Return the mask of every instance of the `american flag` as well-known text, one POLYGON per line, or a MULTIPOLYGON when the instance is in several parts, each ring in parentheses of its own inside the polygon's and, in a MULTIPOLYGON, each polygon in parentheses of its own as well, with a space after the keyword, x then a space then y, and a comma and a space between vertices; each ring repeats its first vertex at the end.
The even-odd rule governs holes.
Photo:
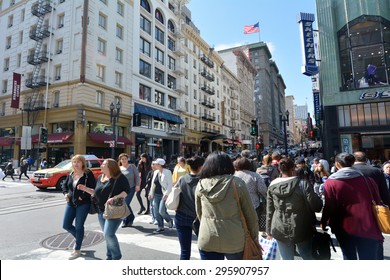
POLYGON ((249 34, 256 33, 260 32, 259 26, 259 22, 256 22, 258 23, 252 25, 246 26, 244 26, 244 34, 249 34))

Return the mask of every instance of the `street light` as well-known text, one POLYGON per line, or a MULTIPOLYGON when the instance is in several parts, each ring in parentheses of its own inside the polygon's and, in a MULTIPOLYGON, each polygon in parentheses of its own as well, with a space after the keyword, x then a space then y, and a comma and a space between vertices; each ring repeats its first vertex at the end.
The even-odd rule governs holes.
POLYGON ((288 151, 287 134, 287 125, 289 125, 289 111, 287 110, 284 115, 281 112, 279 113, 281 125, 283 123, 284 134, 284 138, 285 154, 288 155, 288 151))
POLYGON ((121 106, 119 102, 119 101, 114 105, 113 101, 112 103, 111 101, 110 108, 110 121, 112 125, 113 129, 113 139, 111 145, 111 158, 114 159, 115 159, 115 149, 117 140, 116 125, 119 119, 120 110, 121 106))
POLYGON ((236 130, 233 128, 230 129, 230 130, 232 141, 232 150, 235 150, 235 143, 234 145, 235 141, 235 136, 236 130))

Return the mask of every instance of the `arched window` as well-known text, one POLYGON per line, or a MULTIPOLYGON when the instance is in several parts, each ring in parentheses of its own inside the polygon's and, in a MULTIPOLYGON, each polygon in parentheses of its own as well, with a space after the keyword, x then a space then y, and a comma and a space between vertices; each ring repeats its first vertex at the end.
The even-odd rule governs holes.
POLYGON ((150 13, 151 13, 151 10, 149 2, 146 0, 140 0, 141 3, 140 3, 143 8, 150 13))
POLYGON ((155 14, 155 18, 163 24, 164 24, 164 21, 163 16, 160 10, 156 9, 155 14))
POLYGON ((173 33, 175 33, 175 27, 172 21, 170 20, 168 20, 168 30, 172 32, 173 33))
POLYGON ((389 85, 390 49, 390 21, 378 16, 371 16, 363 15, 351 21, 340 30, 338 32, 339 56, 342 82, 341 89, 346 90, 385 85, 389 85))

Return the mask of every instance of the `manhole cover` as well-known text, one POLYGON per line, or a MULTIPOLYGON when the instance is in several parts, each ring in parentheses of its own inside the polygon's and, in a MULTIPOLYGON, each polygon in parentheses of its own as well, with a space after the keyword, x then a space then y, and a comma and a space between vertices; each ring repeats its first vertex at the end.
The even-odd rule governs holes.
MULTIPOLYGON (((75 242, 75 240, 73 236, 69 233, 60 233, 62 234, 55 235, 47 238, 41 242, 41 244, 44 248, 56 250, 72 249, 75 242)), ((102 233, 101 232, 91 231, 85 231, 84 239, 83 240, 82 247, 87 247, 92 246, 101 242, 104 241, 104 237, 102 233)))

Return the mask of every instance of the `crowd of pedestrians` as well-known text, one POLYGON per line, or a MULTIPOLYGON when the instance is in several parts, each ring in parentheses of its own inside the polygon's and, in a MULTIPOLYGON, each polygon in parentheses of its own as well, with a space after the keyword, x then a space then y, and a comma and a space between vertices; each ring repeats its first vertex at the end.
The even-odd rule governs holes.
POLYGON ((301 259, 312 260, 312 236, 316 226, 320 225, 325 232, 330 228, 335 235, 345 260, 363 259, 384 259, 383 237, 372 214, 370 191, 375 195, 374 199, 376 203, 390 204, 390 161, 378 166, 370 165, 364 152, 358 151, 353 154, 341 153, 329 162, 321 158, 310 159, 300 156, 295 158, 284 156, 277 152, 264 155, 260 161, 245 150, 234 159, 224 152, 213 152, 206 157, 196 156, 189 158, 179 157, 173 172, 166 168, 166 161, 161 158, 152 159, 146 154, 142 154, 137 167, 130 162, 128 154, 121 154, 117 160, 105 159, 101 167, 103 173, 96 181, 93 175, 85 166, 85 158, 79 154, 72 158, 72 171, 63 185, 63 191, 67 204, 64 215, 63 228, 75 237, 75 245, 69 259, 79 258, 84 234, 84 224, 88 215, 91 196, 95 196, 99 203, 98 219, 106 242, 106 259, 121 259, 122 255, 116 233, 122 222, 122 228, 133 226, 135 215, 130 205, 135 194, 140 206, 138 213, 152 216, 150 223, 157 225, 154 234, 164 234, 166 228, 176 229, 181 260, 191 259, 191 245, 195 234, 201 260, 241 259, 243 255, 245 235, 240 216, 240 211, 244 215, 250 234, 255 241, 260 237, 277 242, 281 260, 293 260, 298 252, 301 259), (106 220, 102 217, 106 203, 112 203, 115 197, 124 197, 130 210, 130 215, 123 219, 106 220), (174 217, 169 214, 165 203, 174 186, 180 189, 179 201, 174 217), (322 213, 320 222, 316 218, 315 212, 322 213), (142 200, 142 189, 145 191, 146 203, 142 200), (237 192, 239 202, 234 194, 234 188, 237 192))

